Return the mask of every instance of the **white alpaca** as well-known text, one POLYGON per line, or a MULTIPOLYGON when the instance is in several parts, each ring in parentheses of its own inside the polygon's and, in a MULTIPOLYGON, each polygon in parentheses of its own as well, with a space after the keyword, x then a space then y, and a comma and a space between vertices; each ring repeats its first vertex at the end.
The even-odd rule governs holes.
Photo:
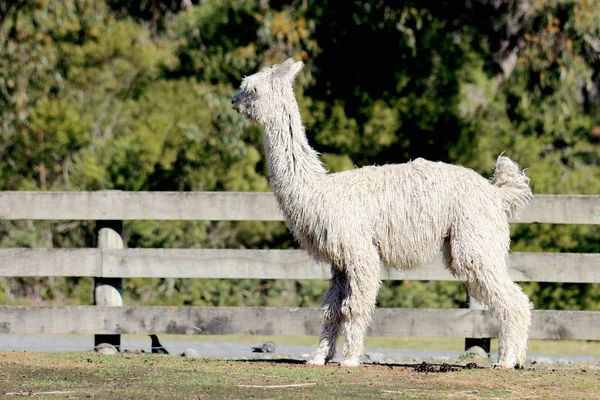
POLYGON ((240 92, 232 98, 232 107, 250 120, 264 126, 264 142, 268 163, 270 184, 289 228, 301 245, 315 260, 331 264, 332 277, 323 301, 324 320, 320 342, 309 360, 310 364, 322 365, 334 357, 338 335, 345 333, 342 366, 358 366, 363 352, 363 337, 372 317, 380 284, 380 264, 404 270, 426 263, 442 250, 446 267, 456 276, 466 279, 471 295, 488 306, 501 323, 498 367, 511 368, 525 361, 530 315, 530 302, 519 286, 512 282, 507 273, 506 261, 509 248, 509 218, 532 198, 527 178, 509 158, 499 156, 491 183, 473 171, 462 167, 419 159, 403 164, 367 167, 329 175, 307 140, 292 86, 295 76, 303 67, 302 63, 289 59, 282 64, 267 68, 243 80, 240 92))

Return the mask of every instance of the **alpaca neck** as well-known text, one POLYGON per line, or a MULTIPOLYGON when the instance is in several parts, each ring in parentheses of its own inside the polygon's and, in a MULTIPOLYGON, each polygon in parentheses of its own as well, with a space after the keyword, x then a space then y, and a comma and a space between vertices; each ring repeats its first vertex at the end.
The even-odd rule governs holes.
POLYGON ((276 195, 283 195, 313 181, 326 173, 324 168, 318 157, 318 153, 309 145, 301 119, 297 104, 284 105, 284 112, 273 113, 273 117, 265 124, 264 144, 267 156, 270 183, 276 195))

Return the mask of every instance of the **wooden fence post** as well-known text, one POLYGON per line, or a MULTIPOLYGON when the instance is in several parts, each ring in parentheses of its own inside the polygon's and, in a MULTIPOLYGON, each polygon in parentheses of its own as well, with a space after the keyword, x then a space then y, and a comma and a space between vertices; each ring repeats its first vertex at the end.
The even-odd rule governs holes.
MULTIPOLYGON (((465 338, 465 351, 474 346, 481 347, 486 353, 490 354, 491 344, 491 338, 465 338)), ((478 310, 487 309, 486 306, 478 302, 467 292, 467 305, 469 309, 474 310, 478 310)))
MULTIPOLYGON (((103 306, 123 306, 122 293, 122 278, 106 278, 96 277, 94 281, 94 305, 103 306)), ((97 233, 97 247, 103 249, 123 249, 122 228, 122 221, 97 221, 96 225, 97 233)), ((114 346, 119 350, 121 345, 121 336, 118 334, 96 334, 94 340, 94 346, 104 343, 110 344, 114 346)))

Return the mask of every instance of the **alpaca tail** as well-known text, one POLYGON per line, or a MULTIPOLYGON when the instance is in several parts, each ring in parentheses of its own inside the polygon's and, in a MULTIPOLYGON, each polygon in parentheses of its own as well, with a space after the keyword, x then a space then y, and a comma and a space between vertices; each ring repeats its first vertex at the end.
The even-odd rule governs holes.
POLYGON ((504 208, 509 218, 513 218, 516 214, 517 210, 526 206, 534 198, 529 183, 530 179, 525 175, 524 171, 519 169, 519 165, 508 158, 509 157, 499 156, 494 167, 494 171, 491 183, 501 189, 500 191, 504 208))

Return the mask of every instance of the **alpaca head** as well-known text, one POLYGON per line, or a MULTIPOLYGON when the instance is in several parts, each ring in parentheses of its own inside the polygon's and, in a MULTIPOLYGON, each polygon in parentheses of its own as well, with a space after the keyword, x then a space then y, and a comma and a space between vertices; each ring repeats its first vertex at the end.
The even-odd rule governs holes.
POLYGON ((237 111, 251 121, 264 125, 271 118, 275 115, 280 115, 285 110, 287 106, 296 105, 292 85, 296 76, 303 66, 303 62, 297 62, 290 58, 282 63, 269 68, 265 68, 258 72, 250 76, 244 78, 241 84, 240 90, 232 99, 232 108, 237 111))

